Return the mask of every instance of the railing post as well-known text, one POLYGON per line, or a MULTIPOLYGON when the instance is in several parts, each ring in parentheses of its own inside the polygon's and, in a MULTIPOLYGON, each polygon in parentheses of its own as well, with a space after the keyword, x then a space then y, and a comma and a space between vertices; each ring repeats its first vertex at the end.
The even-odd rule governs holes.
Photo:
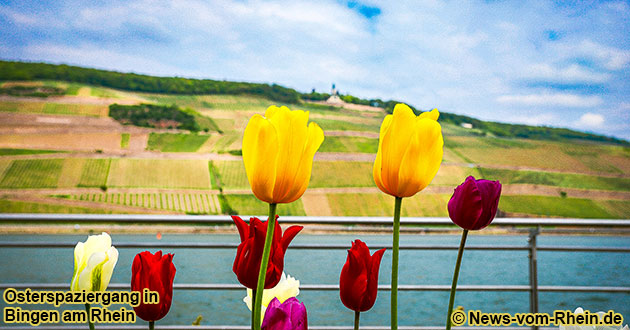
MULTIPOLYGON (((537 267, 537 236, 540 232, 540 226, 537 226, 535 229, 531 229, 529 235, 528 243, 529 251, 528 255, 529 261, 529 271, 530 293, 530 313, 538 313, 538 290, 537 267)), ((538 330, 538 326, 534 326, 533 329, 538 330)))

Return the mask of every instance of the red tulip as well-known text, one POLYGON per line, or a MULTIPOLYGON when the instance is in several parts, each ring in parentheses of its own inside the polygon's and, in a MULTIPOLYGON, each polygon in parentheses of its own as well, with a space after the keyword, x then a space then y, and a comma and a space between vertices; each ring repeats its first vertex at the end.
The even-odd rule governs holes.
POLYGON ((464 182, 456 188, 448 204, 448 209, 449 215, 453 222, 462 228, 470 230, 479 230, 484 228, 490 224, 496 215, 502 186, 499 181, 477 180, 473 177, 469 175, 464 182))
POLYGON ((134 308, 137 316, 146 321, 156 321, 162 319, 168 312, 171 306, 173 290, 173 282, 176 270, 172 262, 173 254, 168 254, 162 255, 162 251, 159 251, 153 255, 148 251, 144 251, 135 256, 132 266, 132 271, 131 290, 142 292, 145 288, 159 293, 159 304, 146 304, 142 302, 138 306, 134 308))
POLYGON ((347 260, 342 269, 340 279, 340 295, 342 303, 349 309, 359 312, 363 312, 368 310, 374 305, 377 294, 379 269, 381 260, 386 249, 377 250, 371 257, 369 249, 365 243, 359 240, 354 241, 351 248, 348 252, 347 260))
MULTIPOLYGON (((250 218, 249 225, 239 217, 232 216, 240 235, 241 243, 238 247, 236 257, 233 266, 233 270, 237 277, 240 283, 249 288, 255 290, 257 286, 259 272, 267 230, 267 222, 263 222, 256 218, 250 218)), ((286 229, 283 237, 281 228, 276 217, 275 228, 265 280, 265 289, 269 289, 275 287, 280 280, 283 271, 284 261, 284 255, 290 243, 297 234, 302 230, 303 226, 292 226, 286 229)))

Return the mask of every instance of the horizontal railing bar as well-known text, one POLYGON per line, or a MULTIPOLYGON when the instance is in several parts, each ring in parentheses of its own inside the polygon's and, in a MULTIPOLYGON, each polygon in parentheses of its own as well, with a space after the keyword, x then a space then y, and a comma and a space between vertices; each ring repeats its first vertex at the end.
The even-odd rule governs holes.
MULTIPOLYGON (((610 286, 539 286, 539 291, 558 292, 609 292, 630 293, 630 287, 610 286)), ((65 283, 0 283, 0 289, 13 288, 19 290, 23 290, 28 288, 32 290, 65 290, 69 289, 69 284, 65 283)), ((190 284, 174 284, 174 289, 181 290, 244 290, 243 286, 239 284, 211 283, 194 283, 190 284)), ((527 291, 531 290, 530 285, 458 285, 458 291, 527 291)), ((452 287, 449 285, 398 285, 398 291, 449 291, 452 287)), ((316 291, 338 291, 340 287, 336 284, 301 284, 299 290, 316 291)), ((130 289, 130 284, 114 283, 110 283, 107 289, 126 290, 130 289)), ((378 289, 384 291, 391 291, 391 285, 379 285, 378 289)))
MULTIPOLYGON (((156 325, 155 330, 248 330, 251 326, 219 325, 201 325, 197 326, 187 325, 168 325, 164 326, 156 325)), ((98 324, 97 329, 102 330, 143 330, 148 327, 145 325, 122 325, 98 324)), ((493 330, 497 329, 506 330, 518 330, 529 329, 526 327, 485 327, 481 326, 477 327, 457 326, 456 330, 493 330)), ((62 326, 40 325, 35 328, 41 330, 84 330, 86 326, 62 326)), ((405 330, 443 330, 445 326, 398 326, 398 329, 405 330)), ((308 329, 317 330, 350 330, 354 328, 350 326, 313 326, 309 325, 308 329)), ((7 327, 0 327, 0 330, 34 330, 33 326, 9 326, 7 327)), ((390 330, 389 326, 368 326, 361 325, 361 330, 390 330)), ((557 328, 547 328, 541 327, 542 330, 557 330, 557 328)))
MULTIPOLYGON (((173 249, 177 248, 194 249, 233 249, 237 248, 239 243, 216 243, 194 242, 157 242, 153 243, 149 242, 122 242, 114 244, 118 248, 169 248, 173 249)), ((630 252, 630 247, 612 247, 590 246, 538 246, 537 249, 543 251, 607 252, 619 252, 621 253, 630 252)), ((21 242, 0 242, 0 248, 73 248, 77 243, 67 242, 21 242)), ((323 244, 293 244, 290 249, 315 250, 345 250, 349 249, 349 245, 323 244)), ((468 250, 530 250, 529 246, 505 245, 473 245, 464 247, 468 250)), ((400 250, 458 250, 458 245, 401 245, 400 250)), ((370 245, 374 249, 391 249, 391 245, 370 245)))
MULTIPOLYGON (((136 214, 44 214, 22 213, 20 214, 0 214, 0 222, 17 222, 21 223, 38 222, 63 222, 80 223, 103 222, 119 222, 139 224, 150 223, 195 224, 233 224, 232 218, 225 215, 158 215, 136 214)), ((535 218, 496 218, 490 226, 567 226, 590 227, 630 227, 630 220, 603 219, 535 218)), ((282 223, 307 224, 326 224, 349 225, 359 224, 364 225, 392 225, 392 217, 349 217, 327 216, 310 217, 306 216, 283 216, 278 220, 282 223)), ((405 217, 401 219, 401 225, 440 225, 455 226, 449 218, 441 217, 405 217)), ((250 216, 242 216, 245 221, 250 216)))

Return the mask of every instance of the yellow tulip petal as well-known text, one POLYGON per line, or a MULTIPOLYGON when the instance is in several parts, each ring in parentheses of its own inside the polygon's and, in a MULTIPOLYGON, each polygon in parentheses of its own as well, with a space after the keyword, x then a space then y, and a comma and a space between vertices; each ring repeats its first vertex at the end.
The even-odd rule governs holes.
POLYGON ((304 151, 307 140, 308 130, 307 126, 309 113, 300 110, 290 111, 287 107, 282 107, 275 112, 270 120, 278 132, 278 139, 279 145, 278 160, 276 172, 276 179, 273 196, 275 202, 283 201, 295 184, 296 175, 301 166, 305 166, 301 161, 301 157, 304 151))
POLYGON ((276 179, 276 173, 278 153, 278 134, 273 124, 268 120, 259 115, 254 115, 248 123, 244 133, 242 148, 243 159, 245 166, 247 176, 254 195, 259 199, 269 203, 273 202, 274 187, 276 179))
POLYGON ((432 111, 426 112, 421 113, 418 117, 421 118, 428 118, 437 121, 439 117, 439 113, 438 109, 433 109, 432 111))
POLYGON ((389 194, 389 193, 384 184, 382 180, 382 145, 384 136, 388 129, 391 124, 392 119, 393 115, 387 115, 384 119, 381 125, 380 129, 379 140, 379 144, 377 153, 373 169, 373 177, 376 184, 379 189, 384 192, 389 194))
POLYGON ((440 124, 435 120, 425 117, 419 116, 415 121, 413 137, 405 154, 402 160, 398 179, 399 183, 397 194, 398 197, 409 197, 424 189, 432 180, 435 176, 440 166, 443 155, 443 141, 440 124))
POLYGON ((265 112, 265 118, 270 119, 278 112, 279 112, 281 108, 276 106, 275 106, 271 105, 273 106, 268 107, 265 112))
POLYGON ((398 175, 400 166, 404 155, 414 132, 415 121, 416 117, 411 109, 407 106, 403 104, 397 104, 394 109, 391 122, 384 135, 381 147, 382 153, 381 164, 382 168, 381 175, 381 179, 385 188, 390 192, 394 192, 398 191, 398 175))
POLYGON ((310 180, 314 155, 323 142, 324 140, 324 134, 322 129, 315 123, 311 122, 308 127, 308 133, 306 142, 302 153, 300 157, 299 164, 294 180, 294 182, 288 194, 283 198, 282 203, 290 203, 300 198, 307 188, 310 180))

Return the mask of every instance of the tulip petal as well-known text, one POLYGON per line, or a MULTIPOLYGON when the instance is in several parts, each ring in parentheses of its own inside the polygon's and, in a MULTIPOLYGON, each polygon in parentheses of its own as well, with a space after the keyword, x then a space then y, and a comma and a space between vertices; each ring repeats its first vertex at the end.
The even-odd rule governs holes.
POLYGON ((290 227, 286 229, 282 237, 281 242, 282 247, 283 251, 287 250, 289 245, 291 242, 295 237, 304 227, 302 226, 290 226, 290 227))
POLYGON ((299 110, 291 111, 286 107, 282 107, 274 111, 273 116, 270 120, 278 133, 279 152, 278 157, 277 173, 273 196, 275 202, 284 202, 292 187, 295 186, 296 175, 301 165, 301 159, 308 137, 308 130, 307 126, 309 113, 299 110))
MULTIPOLYGON (((92 274, 95 268, 100 266, 107 260, 107 256, 105 252, 96 252, 90 255, 85 267, 79 276, 78 285, 78 290, 82 290, 93 291, 92 274)), ((100 286, 100 282, 96 284, 100 286)))
POLYGON ((79 275, 85 266, 85 262, 82 258, 84 254, 84 243, 79 241, 75 247, 74 254, 74 268, 73 275, 71 283, 71 290, 78 290, 78 283, 79 275))
POLYGON ((489 225, 494 218, 497 212, 498 204, 501 192, 502 186, 499 181, 490 181, 481 179, 476 182, 482 201, 482 212, 480 216, 472 225, 475 230, 479 230, 484 228, 489 225), (483 221, 483 223, 479 222, 483 221))
POLYGON ((431 119, 435 121, 437 121, 439 117, 439 113, 438 109, 433 109, 433 110, 426 112, 421 113, 418 117, 421 118, 426 118, 431 119))
POLYGON ((464 183, 457 187, 448 203, 448 213, 453 222, 459 226, 466 229, 473 229, 472 224, 480 218, 483 208, 482 199, 476 184, 474 177, 470 176, 466 178, 464 183))
POLYGON ((115 266, 117 262, 119 254, 116 248, 112 246, 106 253, 107 253, 108 260, 103 264, 102 269, 101 281, 100 286, 101 290, 105 290, 110 282, 113 272, 115 266))
POLYGON ((379 139, 379 144, 377 153, 373 169, 373 177, 376 184, 379 189, 384 192, 389 194, 388 190, 385 186, 382 179, 382 147, 384 136, 392 122, 392 115, 387 115, 384 119, 382 123, 380 128, 379 139))
MULTIPOLYGON (((377 294, 378 286, 378 280, 381 261, 383 256, 386 249, 380 249, 373 254, 370 258, 370 262, 368 268, 368 281, 366 294, 361 305, 362 311, 366 311, 372 308, 375 302, 377 294)), ((369 249, 368 252, 369 255, 369 249)))
POLYGON ((237 216, 232 216, 232 218, 238 230, 240 236, 241 242, 245 241, 245 240, 249 235, 249 227, 247 223, 239 217, 237 216))
POLYGON ((250 185, 254 194, 259 199, 269 203, 273 203, 274 187, 276 180, 276 173, 279 149, 278 142, 278 134, 273 124, 268 120, 259 115, 254 115, 248 123, 244 133, 242 148, 243 160, 250 185))
POLYGON ((314 155, 324 141, 324 134, 322 129, 315 123, 311 122, 308 126, 307 138, 303 150, 300 154, 299 165, 295 174, 294 180, 290 190, 281 202, 285 203, 290 203, 300 198, 308 187, 311 175, 314 155))
POLYGON ((398 197, 409 197, 414 195, 426 187, 430 183, 437 173, 441 164, 443 155, 443 140, 441 132, 441 126, 437 121, 427 118, 418 117, 414 122, 413 135, 411 139, 408 143, 408 147, 401 162, 398 174, 398 189, 396 192, 398 197))
POLYGON ((397 104, 394 109, 391 122, 384 135, 381 148, 382 152, 381 165, 382 167, 381 178, 387 193, 394 194, 398 191, 399 179, 399 171, 403 158, 408 147, 409 141, 412 137, 414 132, 415 116, 413 112, 407 105, 401 104, 397 104))

